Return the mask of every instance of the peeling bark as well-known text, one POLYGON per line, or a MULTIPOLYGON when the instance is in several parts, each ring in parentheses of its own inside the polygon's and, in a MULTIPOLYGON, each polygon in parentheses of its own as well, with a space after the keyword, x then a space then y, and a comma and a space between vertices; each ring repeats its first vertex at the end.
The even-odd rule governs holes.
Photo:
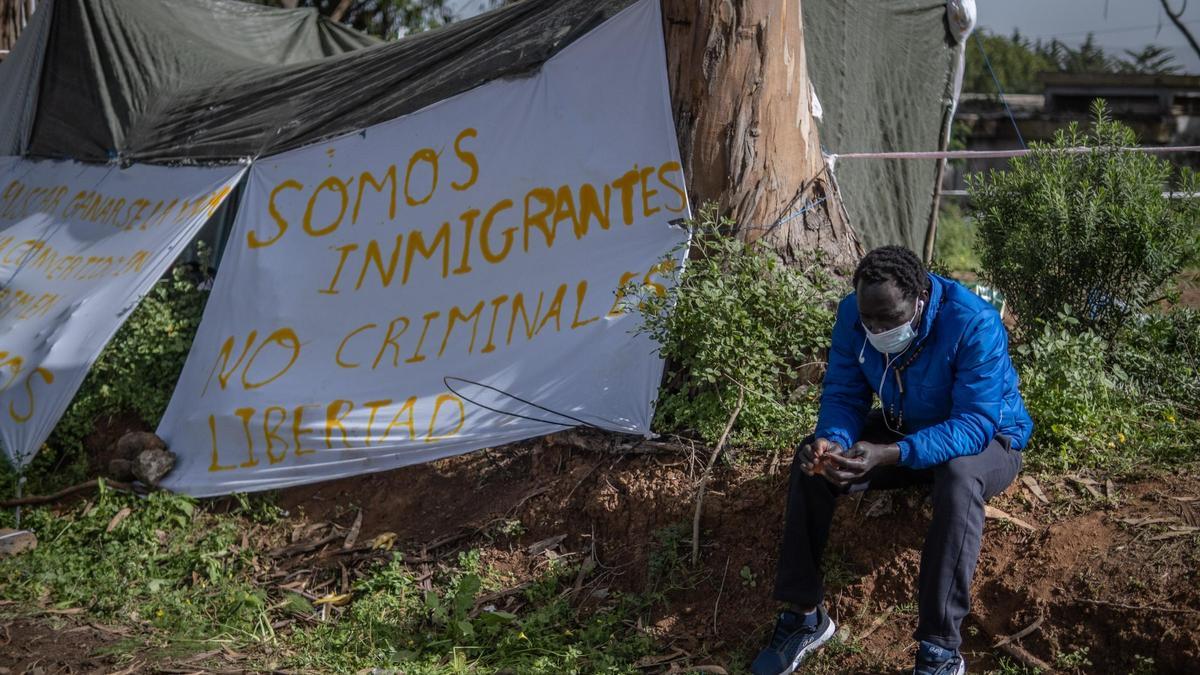
POLYGON ((824 264, 843 270, 854 265, 863 252, 821 157, 818 131, 811 110, 811 88, 807 74, 800 0, 662 0, 672 102, 689 192, 696 204, 715 201, 723 214, 738 222, 738 236, 746 240, 765 240, 790 263, 812 262, 822 251, 824 264))

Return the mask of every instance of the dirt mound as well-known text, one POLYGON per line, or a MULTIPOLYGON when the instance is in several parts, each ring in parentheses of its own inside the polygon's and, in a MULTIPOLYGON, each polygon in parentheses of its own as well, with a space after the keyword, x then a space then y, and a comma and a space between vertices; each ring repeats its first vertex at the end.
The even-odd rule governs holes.
POLYGON ((89 471, 91 475, 109 476, 109 461, 120 456, 117 450, 117 443, 125 434, 135 431, 154 431, 137 415, 131 412, 112 416, 101 416, 96 419, 93 431, 83 439, 83 445, 89 461, 89 471))
MULTIPOLYGON (((700 570, 663 566, 690 553, 691 496, 699 468, 693 458, 676 454, 627 456, 590 452, 545 439, 509 449, 473 454, 432 464, 284 491, 281 503, 314 519, 350 518, 351 511, 363 509, 363 538, 391 530, 413 551, 461 532, 456 544, 480 549, 483 560, 518 583, 551 556, 595 557, 597 568, 589 585, 636 591, 674 587, 648 629, 682 659, 733 665, 751 657, 769 631, 775 606, 770 597, 786 490, 786 463, 772 473, 766 463, 720 471, 706 497, 700 570), (518 537, 489 536, 500 524, 517 525, 518 537), (666 569, 675 579, 650 579, 649 569, 666 569)), ((1200 511, 1200 483, 1193 472, 1183 471, 1152 480, 1106 486, 1103 478, 1041 482, 1042 501, 1027 487, 1015 485, 991 504, 1022 523, 990 519, 974 588, 974 611, 964 627, 965 652, 974 669, 997 666, 997 655, 1038 660, 1065 672, 1114 673, 1200 673, 1200 549, 1195 512, 1200 511), (1036 625, 1027 635, 998 650, 994 642, 1036 625)), ((926 492, 912 490, 843 499, 836 516, 828 563, 829 607, 848 646, 824 672, 894 672, 911 664, 919 551, 930 513, 926 492)))
POLYGON ((15 620, 0 627, 0 675, 11 673, 100 673, 117 671, 116 660, 110 656, 98 655, 103 648, 111 648, 122 638, 118 635, 90 625, 73 625, 69 619, 53 624, 45 621, 15 620))

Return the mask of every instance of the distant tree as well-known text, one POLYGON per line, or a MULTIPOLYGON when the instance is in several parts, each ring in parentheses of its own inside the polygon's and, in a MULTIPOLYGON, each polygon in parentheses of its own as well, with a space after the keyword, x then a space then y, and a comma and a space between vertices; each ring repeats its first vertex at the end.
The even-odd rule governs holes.
POLYGON ((261 4, 287 8, 313 7, 322 15, 358 30, 385 39, 393 39, 443 25, 452 21, 454 16, 445 0, 256 0, 261 4))
MULTIPOLYGON (((1058 40, 1032 42, 1016 31, 1009 37, 989 33, 985 30, 979 30, 970 38, 981 43, 996 75, 1006 93, 1039 93, 1044 89, 1037 75, 1043 72, 1086 73, 1132 73, 1162 75, 1178 73, 1182 68, 1168 48, 1149 44, 1138 51, 1125 50, 1125 58, 1110 56, 1096 41, 1091 33, 1080 46, 1072 47, 1058 40)), ((987 70, 978 44, 967 50, 966 70, 964 76, 964 91, 976 93, 996 93, 996 86, 987 70)))
POLYGON ((1112 58, 1096 43, 1094 34, 1089 32, 1084 42, 1077 48, 1073 48, 1057 40, 1051 42, 1050 53, 1056 62, 1060 72, 1071 73, 1109 73, 1117 71, 1117 61, 1112 58))
MULTIPOLYGON (((1039 93, 1043 88, 1036 75, 1041 72, 1058 70, 1057 63, 1038 45, 1032 44, 1016 32, 1010 37, 992 34, 980 29, 972 38, 981 42, 996 75, 1007 93, 1039 93)), ((995 93, 996 86, 988 72, 977 45, 970 45, 967 52, 966 70, 964 76, 964 91, 980 93, 995 93)))
POLYGON ((1182 67, 1175 61, 1175 55, 1166 47, 1154 45, 1147 45, 1139 51, 1125 50, 1128 59, 1120 61, 1119 68, 1124 72, 1143 74, 1162 75, 1178 74, 1182 67))

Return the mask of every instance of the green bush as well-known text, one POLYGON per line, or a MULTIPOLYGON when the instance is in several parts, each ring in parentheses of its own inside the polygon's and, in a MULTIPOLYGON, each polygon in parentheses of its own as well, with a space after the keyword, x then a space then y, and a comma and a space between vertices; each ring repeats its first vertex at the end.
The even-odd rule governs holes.
POLYGON ((1060 313, 1053 322, 1042 322, 1039 332, 1030 331, 1025 341, 1016 347, 1015 361, 1020 372, 1022 394, 1036 426, 1026 457, 1034 468, 1063 470, 1089 466, 1123 472, 1141 466, 1196 460, 1200 455, 1200 344, 1200 313, 1181 309, 1165 315, 1143 315, 1137 324, 1120 331, 1111 341, 1086 328, 1068 312, 1060 313))
MULTIPOLYGON (((89 464, 82 443, 102 418, 133 414, 151 428, 157 425, 173 392, 199 324, 208 293, 199 288, 197 275, 177 266, 167 277, 157 283, 141 302, 94 363, 77 393, 39 454, 27 470, 28 492, 42 492, 85 479, 89 464)), ((0 486, 11 493, 12 469, 5 466, 0 472, 0 486)), ((206 258, 202 250, 200 269, 204 269, 206 258)))
POLYGON ((1104 339, 1090 330, 1081 330, 1078 320, 1068 314, 1057 316, 1053 324, 1043 322, 1040 332, 1030 334, 1025 342, 1017 346, 1015 355, 1021 378, 1021 390, 1028 409, 1035 422, 1035 432, 1030 444, 1029 457, 1035 466, 1062 468, 1106 463, 1108 443, 1129 437, 1131 419, 1127 419, 1125 401, 1117 381, 1108 372, 1106 360, 1108 345, 1104 339))
POLYGON ((1163 404, 1178 404, 1184 408, 1183 412, 1192 418, 1200 417, 1200 310, 1188 308, 1177 308, 1167 313, 1151 313, 1140 317, 1126 326, 1119 334, 1115 344, 1114 365, 1126 376, 1142 397, 1163 404))
POLYGON ((954 272, 978 272, 979 260, 976 251, 976 226, 969 216, 964 215, 959 204, 942 202, 935 244, 935 260, 940 268, 954 272))
MULTIPOLYGON (((1058 134, 1051 145, 1035 144, 1033 154, 1012 160, 1009 169, 968 178, 978 231, 983 277, 1003 293, 1024 327, 1036 326, 1039 321, 1053 322, 1065 304, 1083 324, 1110 338, 1121 326, 1123 321, 1160 297, 1164 283, 1173 278, 1191 255, 1200 205, 1194 200, 1164 198, 1161 192, 1172 184, 1173 165, 1146 153, 1120 152, 1119 148, 1137 145, 1131 129, 1110 119, 1102 102, 1094 107, 1095 120, 1088 135, 1081 132, 1076 124, 1058 134), (1094 152, 1069 154, 1061 151, 1078 145, 1093 148, 1094 152)), ((1191 192, 1199 189, 1195 173, 1184 169, 1172 189, 1191 192)))
POLYGON ((744 404, 731 437, 731 445, 774 449, 789 447, 809 433, 815 422, 817 386, 809 386, 820 372, 838 299, 845 288, 818 264, 805 269, 787 267, 772 250, 728 236, 732 223, 717 216, 715 208, 707 206, 692 225, 691 257, 667 293, 659 295, 644 289, 630 294, 640 302, 644 330, 662 345, 661 352, 668 362, 668 376, 657 403, 655 426, 660 432, 691 432, 710 444, 717 442, 744 388, 744 404))

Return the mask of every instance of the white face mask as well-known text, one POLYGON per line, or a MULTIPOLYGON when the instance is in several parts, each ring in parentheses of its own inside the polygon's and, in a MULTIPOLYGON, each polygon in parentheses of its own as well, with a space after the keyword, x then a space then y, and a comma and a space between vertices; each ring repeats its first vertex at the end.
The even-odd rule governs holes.
POLYGON ((905 351, 916 337, 916 331, 913 327, 913 323, 919 319, 925 303, 918 299, 916 303, 913 319, 889 330, 873 334, 864 324, 867 339, 878 352, 889 354, 897 354, 905 351))

